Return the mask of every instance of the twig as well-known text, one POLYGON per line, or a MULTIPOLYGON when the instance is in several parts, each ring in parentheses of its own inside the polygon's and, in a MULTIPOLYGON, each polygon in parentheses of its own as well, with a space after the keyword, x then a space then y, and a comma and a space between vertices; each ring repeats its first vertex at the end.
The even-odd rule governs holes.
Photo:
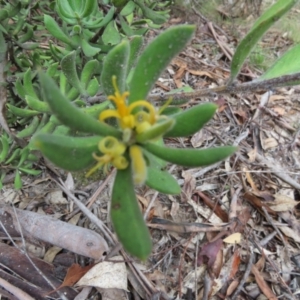
MULTIPOLYGON (((204 96, 211 96, 215 94, 231 94, 242 93, 259 90, 269 90, 274 88, 287 85, 289 83, 300 80, 300 73, 294 73, 296 74, 281 76, 281 77, 258 81, 253 81, 238 85, 234 83, 229 85, 224 85, 219 87, 213 88, 203 89, 197 90, 193 92, 181 92, 172 94, 172 103, 187 101, 192 100, 190 99, 200 98, 204 96)), ((156 94, 148 95, 147 100, 153 102, 164 102, 170 99, 170 95, 163 93, 156 94)), ((100 96, 88 97, 85 100, 89 103, 93 103, 102 102, 107 100, 107 97, 102 95, 98 95, 100 96)))
POLYGON ((20 289, 14 286, 5 280, 1 278, 0 279, 0 285, 15 296, 19 299, 26 300, 35 300, 31 296, 24 292, 20 289))
POLYGON ((238 197, 240 193, 243 188, 242 186, 239 186, 235 192, 233 194, 233 190, 231 193, 232 195, 228 217, 229 221, 233 221, 237 216, 237 203, 238 197))
POLYGON ((295 180, 289 176, 283 168, 275 163, 275 161, 270 161, 258 153, 256 153, 256 159, 260 162, 264 164, 271 170, 273 174, 296 189, 300 190, 300 184, 295 180))
POLYGON ((273 220, 264 206, 262 206, 262 209, 265 215, 265 217, 269 223, 270 223, 277 233, 281 239, 283 244, 285 245, 286 249, 288 249, 287 245, 283 236, 279 229, 275 225, 273 221, 273 220))
POLYGON ((102 221, 97 218, 85 205, 66 188, 65 185, 61 179, 59 183, 58 181, 57 183, 60 187, 67 195, 67 196, 71 198, 80 209, 89 219, 92 222, 96 225, 107 239, 111 244, 114 244, 114 241, 111 234, 109 230, 102 221))
POLYGON ((89 209, 96 200, 99 195, 111 179, 114 175, 115 175, 116 171, 114 168, 111 172, 101 184, 95 192, 90 198, 87 203, 89 204, 87 206, 89 209))

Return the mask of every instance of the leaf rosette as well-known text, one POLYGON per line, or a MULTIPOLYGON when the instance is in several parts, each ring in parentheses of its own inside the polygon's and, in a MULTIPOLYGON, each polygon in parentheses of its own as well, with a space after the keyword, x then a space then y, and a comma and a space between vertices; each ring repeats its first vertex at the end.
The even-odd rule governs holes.
POLYGON ((182 149, 165 147, 162 141, 164 137, 181 137, 188 136, 197 132, 214 116, 217 106, 211 103, 202 104, 172 115, 164 115, 164 110, 169 103, 158 109, 145 99, 158 77, 174 56, 181 51, 193 34, 195 27, 190 25, 181 25, 167 30, 155 39, 144 51, 138 59, 132 75, 128 78, 133 61, 130 57, 130 43, 126 39, 111 50, 105 58, 101 78, 102 86, 113 106, 101 112, 97 120, 78 109, 64 97, 54 82, 48 75, 41 73, 40 78, 41 86, 44 92, 44 97, 54 115, 59 119, 61 123, 80 133, 94 135, 90 137, 77 137, 40 134, 34 137, 33 143, 44 155, 58 166, 68 170, 88 169, 88 176, 102 167, 106 172, 111 165, 117 169, 117 173, 112 191, 111 212, 111 219, 118 237, 126 250, 131 254, 141 259, 146 259, 151 253, 151 238, 138 205, 133 186, 145 184, 159 192, 171 194, 180 194, 180 187, 172 175, 162 169, 169 162, 188 167, 198 167, 215 163, 228 157, 236 151, 236 147, 227 146, 210 149, 182 149), (125 90, 128 83, 129 91, 125 90))

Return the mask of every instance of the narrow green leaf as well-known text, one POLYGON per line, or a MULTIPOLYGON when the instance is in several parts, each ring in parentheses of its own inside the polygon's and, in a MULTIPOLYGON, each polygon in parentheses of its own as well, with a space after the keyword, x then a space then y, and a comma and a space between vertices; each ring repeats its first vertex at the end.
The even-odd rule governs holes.
POLYGON ((147 7, 142 0, 135 0, 135 3, 139 6, 142 11, 145 18, 150 19, 153 23, 161 25, 162 24, 166 22, 168 18, 167 16, 160 14, 147 7))
POLYGON ((67 0, 56 0, 58 13, 63 17, 67 19, 76 19, 76 15, 75 15, 74 11, 70 5, 69 1, 67 0))
POLYGON ((40 113, 41 112, 32 110, 26 109, 24 107, 24 109, 16 107, 10 104, 7 104, 7 106, 10 112, 19 117, 25 118, 27 117, 31 117, 40 114, 40 113))
POLYGON ((23 82, 25 91, 27 96, 28 95, 31 96, 35 98, 38 98, 33 87, 32 81, 31 68, 28 68, 28 69, 24 74, 23 82))
POLYGON ((25 128, 18 132, 16 136, 19 138, 23 138, 28 137, 34 134, 36 131, 38 127, 39 123, 39 118, 36 116, 34 116, 30 124, 25 128))
POLYGON ((24 168, 20 167, 19 170, 30 175, 36 176, 40 174, 40 173, 43 171, 39 170, 24 168))
POLYGON ((78 77, 76 66, 76 50, 71 52, 62 58, 61 63, 61 67, 63 72, 71 86, 75 88, 83 95, 87 96, 86 92, 80 81, 78 77))
POLYGON ((146 225, 139 207, 134 190, 133 180, 132 179, 131 168, 129 167, 124 170, 118 170, 113 187, 111 203, 111 218, 113 226, 118 238, 127 252, 136 257, 142 260, 146 260, 151 253, 152 247, 151 237, 148 229, 146 225))
POLYGON ((180 186, 179 185, 175 179, 169 172, 165 171, 163 171, 155 167, 148 167, 147 170, 147 176, 146 185, 153 189, 165 194, 180 194, 181 190, 180 186))
POLYGON ((141 133, 136 136, 136 140, 138 143, 142 143, 159 138, 168 133, 170 129, 174 126, 175 122, 174 119, 169 118, 169 119, 164 120, 152 126, 147 130, 141 133))
POLYGON ((113 18, 115 11, 115 7, 112 6, 105 16, 100 22, 96 22, 95 24, 89 24, 91 25, 86 24, 85 27, 91 29, 99 29, 107 25, 113 18))
POLYGON ((50 113, 50 109, 48 104, 45 102, 39 100, 34 97, 28 95, 25 97, 26 101, 26 102, 31 109, 44 113, 50 113))
POLYGON ((32 146, 36 149, 40 150, 44 156, 57 166, 63 169, 71 171, 77 171, 82 170, 90 166, 96 162, 91 153, 98 152, 98 144, 102 137, 97 136, 89 137, 74 137, 61 135, 47 134, 37 134, 33 139, 32 146))
POLYGON ((172 129, 167 132, 163 137, 183 137, 191 135, 197 132, 214 116, 215 112, 218 107, 215 103, 207 103, 205 104, 198 105, 177 114, 171 117, 175 120, 175 124, 172 129))
POLYGON ((87 87, 87 86, 92 77, 95 73, 98 68, 99 68, 99 64, 98 60, 94 59, 87 62, 82 70, 80 78, 81 83, 83 84, 86 89, 87 87))
POLYGON ((87 1, 83 1, 85 2, 83 10, 81 14, 80 15, 81 18, 84 18, 90 16, 97 8, 97 1, 93 0, 85 0, 87 1))
POLYGON ((232 59, 231 68, 231 74, 229 83, 230 85, 237 76, 239 72, 242 67, 245 60, 256 44, 270 27, 277 21, 297 3, 297 0, 279 0, 274 4, 265 12, 261 16, 255 23, 249 32, 239 44, 232 59))
POLYGON ((0 29, 0 62, 2 62, 6 59, 7 45, 7 44, 3 35, 2 31, 0 29))
POLYGON ((44 96, 46 101, 49 105, 52 111, 63 124, 70 127, 75 130, 100 135, 102 136, 111 135, 118 138, 122 137, 122 133, 116 129, 103 123, 96 120, 82 111, 76 107, 62 94, 52 78, 50 78, 46 73, 40 73, 39 77, 42 88, 44 92, 44 96))
POLYGON ((46 29, 50 32, 52 36, 65 43, 73 48, 76 47, 71 39, 62 31, 60 27, 54 19, 50 16, 45 14, 44 17, 44 21, 46 29))
POLYGON ((19 170, 16 170, 14 182, 14 188, 17 189, 17 190, 22 188, 22 182, 19 170))
POLYGON ((113 95, 115 92, 112 81, 112 77, 116 75, 117 81, 117 85, 121 93, 125 92, 125 87, 127 72, 129 58, 130 50, 129 42, 127 40, 123 40, 123 41, 113 48, 107 55, 104 60, 103 65, 103 69, 101 75, 101 84, 103 88, 106 95, 113 95))
POLYGON ((159 146, 152 143, 147 144, 143 145, 144 149, 155 155, 160 158, 166 161, 176 164, 189 167, 196 167, 210 165, 222 160, 233 154, 238 148, 233 146, 226 146, 214 148, 200 149, 190 149, 170 148, 159 146))
POLYGON ((296 45, 290 49, 281 57, 275 62, 273 66, 268 69, 262 76, 260 76, 258 80, 264 80, 279 77, 285 75, 287 75, 300 72, 300 59, 299 61, 300 53, 300 44, 299 44, 297 45, 296 45))
POLYGON ((147 46, 138 60, 130 85, 130 89, 129 103, 146 98, 152 87, 161 73, 167 66, 174 56, 178 54, 185 46, 192 36, 195 30, 195 26, 191 25, 180 25, 166 30, 147 46))

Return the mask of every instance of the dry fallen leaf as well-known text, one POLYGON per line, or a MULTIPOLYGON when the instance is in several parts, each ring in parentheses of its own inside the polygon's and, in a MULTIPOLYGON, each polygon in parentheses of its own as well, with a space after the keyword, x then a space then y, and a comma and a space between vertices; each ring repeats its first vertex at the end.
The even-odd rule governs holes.
POLYGON ((274 211, 280 212, 293 210, 294 208, 294 207, 299 203, 287 195, 279 194, 274 194, 275 200, 271 202, 267 202, 267 203, 272 209, 274 211))
POLYGON ((223 242, 230 244, 240 243, 241 241, 241 237, 242 237, 241 233, 234 233, 230 235, 224 239, 223 238, 223 242))
MULTIPOLYGON (((109 262, 105 261, 97 264, 78 281, 77 286, 90 286, 107 289, 112 288, 127 290, 127 272, 125 262, 109 262)), ((112 258, 115 260, 122 260, 122 256, 117 256, 112 258)))
POLYGON ((264 139, 262 141, 262 146, 264 150, 265 150, 276 147, 278 146, 278 142, 273 138, 272 137, 264 139))
POLYGON ((219 239, 213 242, 210 242, 204 245, 201 250, 198 256, 198 266, 205 264, 210 268, 212 267, 216 259, 217 255, 221 248, 223 243, 222 239, 219 239))
POLYGON ((256 282, 263 293, 267 298, 271 300, 275 300, 277 299, 276 295, 272 292, 271 288, 269 287, 261 274, 255 266, 254 264, 251 269, 251 270, 255 277, 256 281, 256 282))
POLYGON ((85 267, 82 267, 78 264, 73 264, 68 270, 64 280, 60 287, 60 288, 66 286, 72 286, 85 274, 93 267, 93 265, 89 265, 85 267))

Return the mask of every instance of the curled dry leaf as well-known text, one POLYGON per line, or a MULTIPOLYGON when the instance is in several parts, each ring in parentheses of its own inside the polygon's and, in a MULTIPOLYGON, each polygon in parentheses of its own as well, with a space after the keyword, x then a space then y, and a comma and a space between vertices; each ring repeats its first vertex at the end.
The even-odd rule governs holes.
MULTIPOLYGON (((127 290, 127 272, 125 262, 111 262, 103 261, 96 265, 91 269, 78 281, 77 286, 91 286, 99 288, 108 289, 120 289, 127 290)), ((118 256, 113 258, 116 260, 120 260, 124 259, 120 256, 118 256)))
POLYGON ((286 195, 281 194, 277 194, 273 197, 275 197, 275 200, 271 202, 267 202, 267 204, 271 207, 273 211, 281 212, 293 210, 294 208, 298 203, 297 201, 286 195))
POLYGON ((45 215, 38 214, 33 212, 16 209, 14 210, 10 207, 9 206, 1 209, 12 216, 15 229, 19 230, 18 220, 20 224, 22 231, 25 236, 37 239, 60 247, 71 251, 78 254, 98 260, 102 258, 104 253, 108 251, 108 246, 105 240, 100 235, 93 231, 88 229, 72 225, 68 223, 57 220, 45 215), (17 217, 15 214, 16 211, 17 217))

